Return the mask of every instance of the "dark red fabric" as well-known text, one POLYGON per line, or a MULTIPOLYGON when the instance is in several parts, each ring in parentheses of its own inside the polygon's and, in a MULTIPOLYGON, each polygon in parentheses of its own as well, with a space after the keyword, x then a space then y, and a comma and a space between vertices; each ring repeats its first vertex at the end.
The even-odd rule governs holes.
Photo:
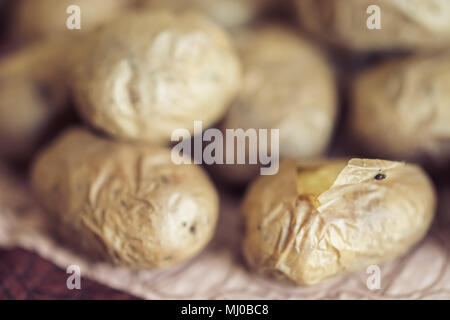
POLYGON ((81 290, 68 290, 66 284, 66 280, 70 275, 65 273, 65 271, 59 268, 35 254, 21 249, 13 250, 0 250, 0 299, 18 299, 22 300, 29 299, 49 300, 60 299, 87 299, 92 300, 110 299, 114 300, 123 299, 127 300, 136 298, 126 293, 121 292, 102 285, 96 282, 83 278, 81 281, 81 290))

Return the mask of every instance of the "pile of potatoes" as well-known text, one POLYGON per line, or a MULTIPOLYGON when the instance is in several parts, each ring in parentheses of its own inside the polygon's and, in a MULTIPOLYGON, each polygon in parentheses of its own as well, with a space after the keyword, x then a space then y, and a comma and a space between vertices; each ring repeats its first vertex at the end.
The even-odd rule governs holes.
MULTIPOLYGON (((0 56, 0 157, 5 161, 30 163, 31 188, 48 216, 49 233, 91 259, 135 269, 163 268, 185 261, 200 253, 214 236, 219 214, 219 194, 216 185, 226 185, 238 190, 247 185, 241 208, 245 229, 243 252, 250 269, 284 282, 308 286, 407 254, 427 233, 437 204, 433 183, 426 170, 448 171, 450 158, 450 50, 450 6, 446 0, 380 1, 383 29, 370 31, 366 25, 368 0, 249 0, 190 0, 164 1, 142 0, 101 1, 22 0, 1 8, 10 16, 5 34, 8 51, 0 56), (260 166, 244 164, 216 165, 207 169, 195 164, 176 165, 171 158, 171 136, 175 129, 185 129, 194 134, 194 121, 202 121, 204 128, 233 129, 279 129, 280 169, 276 175, 258 177, 260 166), (78 5, 82 11, 81 30, 66 28, 68 5, 78 5)), ((255 150, 246 146, 247 157, 255 150)))

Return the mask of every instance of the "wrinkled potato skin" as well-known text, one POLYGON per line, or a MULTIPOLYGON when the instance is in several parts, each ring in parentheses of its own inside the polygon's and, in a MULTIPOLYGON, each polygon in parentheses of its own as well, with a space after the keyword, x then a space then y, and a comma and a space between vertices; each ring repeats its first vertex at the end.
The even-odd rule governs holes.
POLYGON ((450 109, 448 103, 450 99, 450 54, 442 54, 441 55, 423 56, 391 61, 384 64, 363 72, 355 81, 352 96, 351 120, 354 136, 360 140, 362 146, 371 153, 401 160, 405 159, 440 165, 446 165, 450 159, 450 109))
POLYGON ((138 269, 145 269, 165 267, 187 259, 198 253, 209 241, 213 235, 218 215, 218 196, 209 179, 202 169, 193 165, 185 165, 177 166, 172 163, 169 149, 144 145, 118 143, 96 137, 82 129, 71 129, 40 154, 33 168, 32 175, 32 183, 35 194, 49 215, 49 220, 59 235, 67 242, 88 253, 94 258, 110 261, 117 265, 138 269))
POLYGON ((67 109, 68 92, 64 77, 65 64, 64 59, 67 49, 64 43, 44 42, 24 48, 0 59, 0 156, 13 159, 27 157, 35 150, 42 138, 54 124, 55 120, 64 114, 67 109))
POLYGON ((436 48, 450 45, 450 2, 446 0, 410 0, 406 1, 398 0, 381 0, 377 1, 367 0, 296 0, 300 15, 300 21, 306 30, 332 43, 345 48, 359 51, 374 50, 401 50, 436 48), (370 15, 365 12, 370 5, 378 5, 381 10, 381 20, 382 30, 368 30, 366 23, 370 15))
POLYGON ((228 36, 207 19, 202 16, 189 13, 177 15, 162 11, 146 11, 126 15, 95 33, 89 38, 74 74, 74 87, 80 113, 87 122, 117 138, 132 140, 143 140, 162 144, 170 142, 172 132, 176 129, 186 128, 193 132, 193 124, 195 120, 202 120, 204 127, 212 124, 222 117, 238 90, 240 81, 240 64, 228 36))
MULTIPOLYGON (((243 84, 240 92, 230 108, 222 125, 222 130, 242 128, 246 130, 250 128, 271 129, 280 129, 280 137, 279 144, 280 158, 294 157, 300 159, 315 157, 320 155, 326 150, 332 135, 337 113, 337 92, 333 71, 322 53, 311 44, 290 31, 278 26, 272 25, 244 33, 236 39, 243 65, 243 84)), ((218 168, 228 180, 244 182, 248 182, 258 171, 256 166, 234 165, 226 165, 218 168)))
POLYGON ((12 24, 15 39, 30 40, 46 37, 64 37, 70 35, 76 35, 90 31, 100 24, 112 18, 116 15, 123 12, 121 11, 133 2, 129 0, 32 0, 19 0, 15 6, 12 24), (78 5, 81 10, 81 29, 77 30, 69 30, 66 25, 66 21, 71 15, 65 11, 72 5, 78 5))
POLYGON ((251 267, 262 274, 274 276, 280 280, 293 282, 299 285, 314 285, 334 276, 361 270, 372 264, 380 264, 404 254, 424 236, 433 218, 436 200, 433 188, 429 179, 419 167, 402 163, 379 160, 352 159, 338 177, 332 187, 318 197, 320 205, 315 209, 305 195, 298 195, 296 176, 299 165, 296 161, 287 161, 282 164, 278 175, 259 178, 248 191, 242 207, 246 222, 246 234, 243 250, 246 258, 251 267), (373 179, 379 173, 384 173, 387 179, 381 180, 373 179))
POLYGON ((139 3, 144 7, 154 9, 165 9, 177 12, 181 12, 187 10, 196 10, 202 12, 207 15, 223 27, 232 28, 247 24, 253 20, 262 12, 269 7, 270 4, 274 3, 274 0, 166 0, 162 1, 158 0, 140 0, 139 3))

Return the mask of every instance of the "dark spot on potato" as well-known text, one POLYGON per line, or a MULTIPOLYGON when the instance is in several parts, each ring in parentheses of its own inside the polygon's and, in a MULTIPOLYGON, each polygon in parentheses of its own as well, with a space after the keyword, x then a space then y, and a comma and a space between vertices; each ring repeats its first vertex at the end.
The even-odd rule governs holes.
POLYGON ((167 176, 163 176, 162 175, 161 180, 164 184, 167 184, 169 182, 169 178, 167 176))
POLYGON ((374 178, 376 180, 383 180, 387 177, 385 176, 387 175, 381 173, 377 174, 374 178))
POLYGON ((301 195, 298 195, 296 201, 296 205, 298 205, 303 202, 305 201, 309 202, 310 201, 307 195, 303 194, 299 194, 301 195))
POLYGON ((189 230, 192 234, 195 234, 196 232, 196 225, 194 224, 192 225, 191 226, 189 230))

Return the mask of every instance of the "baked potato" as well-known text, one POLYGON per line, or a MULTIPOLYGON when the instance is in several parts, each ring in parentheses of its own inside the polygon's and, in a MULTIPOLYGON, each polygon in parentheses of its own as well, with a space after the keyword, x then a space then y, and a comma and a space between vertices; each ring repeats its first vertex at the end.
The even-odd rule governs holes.
POLYGON ((429 49, 450 46, 450 2, 446 0, 381 0, 377 1, 365 0, 296 0, 301 22, 304 28, 319 38, 346 49, 361 51, 410 50, 429 49), (375 11, 366 12, 371 5, 379 5, 380 11, 381 29, 369 29, 366 22, 375 11))
POLYGON ((219 24, 228 28, 238 27, 247 24, 253 20, 273 3, 274 3, 274 0, 195 0, 166 0, 162 1, 158 0, 139 0, 140 5, 146 8, 157 9, 165 9, 177 12, 181 12, 187 10, 194 10, 202 12, 210 17, 219 24))
POLYGON ((21 40, 25 41, 34 40, 47 37, 66 37, 72 35, 78 35, 90 31, 102 23, 123 12, 121 11, 131 4, 133 0, 30 0, 17 0, 12 13, 11 29, 14 40, 21 40), (67 27, 66 22, 72 13, 68 13, 67 10, 71 5, 78 5, 81 11, 80 18, 81 28, 72 30, 67 27))
POLYGON ((27 46, 0 59, 0 156, 10 159, 24 159, 29 157, 36 149, 42 141, 65 116, 68 109, 68 91, 65 79, 65 57, 68 51, 65 43, 49 41, 27 46))
POLYGON ((415 165, 383 160, 353 159, 349 161, 337 160, 311 161, 305 164, 291 159, 283 163, 278 175, 258 178, 250 188, 243 202, 242 209, 246 224, 246 233, 243 246, 244 254, 249 265, 259 273, 272 276, 279 280, 300 285, 314 285, 332 277, 362 270, 370 265, 379 264, 403 255, 424 237, 432 221, 436 204, 436 197, 432 183, 423 170, 415 165))
MULTIPOLYGON (((281 26, 269 25, 243 32, 235 38, 243 66, 243 85, 221 125, 223 132, 227 129, 279 129, 279 154, 281 158, 294 157, 301 159, 316 157, 320 155, 326 150, 332 136, 337 113, 337 87, 332 69, 326 58, 320 50, 301 37, 281 26)), ((258 171, 258 166, 242 165, 216 166, 221 175, 232 182, 248 182, 258 171)), ((247 153, 251 152, 247 145, 247 153)), ((267 145, 271 145, 268 140, 267 145)))
POLYGON ((128 144, 116 142, 95 136, 84 129, 74 128, 68 130, 37 157, 32 170, 32 185, 36 197, 48 214, 49 229, 56 233, 66 243, 86 254, 93 260, 107 261, 117 265, 137 269, 148 269, 166 267, 190 258, 201 251, 213 236, 218 215, 218 196, 214 187, 201 168, 193 165, 176 165, 172 163, 170 149, 140 144, 128 144))
POLYGON ((350 117, 350 125, 352 129, 352 134, 367 153, 393 159, 417 161, 440 167, 447 165, 450 159, 450 54, 444 53, 422 56, 417 56, 389 61, 362 72, 354 81, 350 117))
POLYGON ((185 128, 193 132, 194 120, 202 121, 204 127, 211 125, 222 117, 238 90, 240 83, 240 63, 228 35, 208 19, 193 13, 175 14, 164 11, 144 11, 126 14, 90 35, 82 48, 78 63, 74 65, 73 78, 73 86, 79 112, 85 120, 93 126, 117 138, 127 140, 143 140, 155 143, 166 144, 170 142, 172 133, 176 129, 185 128))

